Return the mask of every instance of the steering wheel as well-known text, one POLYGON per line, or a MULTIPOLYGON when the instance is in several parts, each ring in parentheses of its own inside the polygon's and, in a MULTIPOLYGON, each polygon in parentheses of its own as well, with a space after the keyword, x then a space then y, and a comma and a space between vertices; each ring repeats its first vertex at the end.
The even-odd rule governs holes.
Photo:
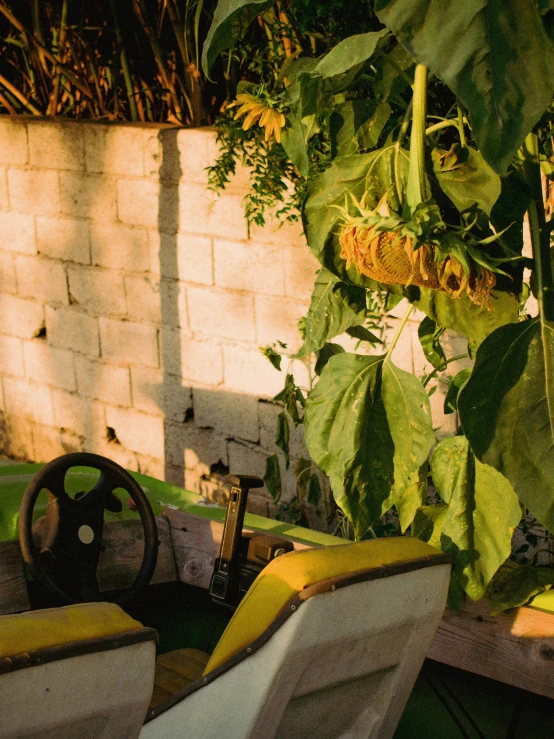
POLYGON ((107 458, 92 453, 70 453, 48 463, 34 476, 26 490, 20 507, 19 526, 19 541, 23 560, 29 566, 32 576, 54 597, 65 604, 103 600, 97 581, 97 569, 102 546, 104 510, 121 511, 121 502, 112 492, 117 488, 123 488, 130 496, 140 516, 144 535, 144 549, 141 567, 133 583, 114 600, 118 605, 124 606, 131 602, 149 582, 155 570, 159 543, 156 523, 152 509, 141 487, 126 470, 107 458), (65 490, 65 476, 69 469, 76 466, 86 466, 100 471, 100 476, 94 487, 88 492, 77 493, 73 499, 65 490), (46 490, 48 501, 44 524, 40 532, 40 549, 33 540, 33 511, 39 492, 46 490))

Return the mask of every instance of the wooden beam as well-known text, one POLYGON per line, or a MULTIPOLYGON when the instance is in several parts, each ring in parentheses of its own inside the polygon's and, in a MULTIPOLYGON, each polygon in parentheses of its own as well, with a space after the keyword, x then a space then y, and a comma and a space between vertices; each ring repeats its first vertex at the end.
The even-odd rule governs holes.
POLYGON ((528 607, 515 608, 493 617, 489 615, 488 604, 485 600, 476 602, 465 600, 459 613, 447 608, 427 656, 432 659, 554 699, 554 615, 528 607))
POLYGON ((24 571, 18 541, 0 543, 0 614, 10 614, 30 609, 24 571))

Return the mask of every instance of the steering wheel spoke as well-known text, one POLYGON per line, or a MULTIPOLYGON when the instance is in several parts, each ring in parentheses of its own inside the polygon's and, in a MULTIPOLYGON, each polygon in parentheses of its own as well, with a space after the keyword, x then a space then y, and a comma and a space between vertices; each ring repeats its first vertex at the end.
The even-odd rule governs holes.
POLYGON ((153 512, 143 491, 129 473, 110 460, 93 454, 77 453, 63 456, 45 465, 30 483, 22 501, 19 525, 20 545, 24 561, 28 564, 34 576, 53 594, 66 603, 101 600, 97 578, 97 570, 101 551, 105 509, 112 510, 119 500, 112 491, 118 487, 124 488, 137 503, 145 536, 145 547, 142 565, 134 583, 115 600, 121 605, 128 603, 150 580, 156 565, 158 543, 157 530, 153 512), (86 466, 100 470, 100 478, 90 491, 72 498, 65 492, 65 474, 73 466, 86 466), (35 541, 33 541, 32 514, 37 497, 42 490, 46 490, 49 498, 46 514, 39 531, 35 525, 35 541))

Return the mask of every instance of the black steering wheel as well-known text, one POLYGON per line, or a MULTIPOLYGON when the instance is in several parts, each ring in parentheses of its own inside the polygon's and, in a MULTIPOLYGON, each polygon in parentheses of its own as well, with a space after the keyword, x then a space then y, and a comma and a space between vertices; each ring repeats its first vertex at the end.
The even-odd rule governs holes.
POLYGON ((122 509, 121 502, 112 492, 117 488, 123 488, 130 496, 140 516, 144 534, 144 549, 141 567, 133 583, 114 600, 118 605, 125 606, 134 599, 143 588, 147 586, 155 570, 159 543, 156 523, 152 509, 141 487, 126 470, 107 458, 92 453, 72 453, 57 458, 45 465, 31 480, 21 503, 19 521, 19 540, 23 560, 29 567, 32 575, 56 600, 66 604, 103 600, 97 581, 97 569, 102 546, 102 536, 104 521, 104 510, 118 511, 122 509), (89 492, 77 493, 73 499, 65 490, 65 476, 69 469, 77 466, 91 467, 101 472, 99 479, 89 492), (39 492, 46 490, 48 500, 46 515, 39 533, 40 543, 38 548, 33 537, 33 511, 39 492))

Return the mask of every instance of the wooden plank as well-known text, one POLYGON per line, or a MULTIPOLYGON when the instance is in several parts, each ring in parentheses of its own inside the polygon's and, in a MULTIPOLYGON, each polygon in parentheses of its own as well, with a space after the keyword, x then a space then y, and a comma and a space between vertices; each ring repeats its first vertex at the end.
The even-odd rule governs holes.
MULTIPOLYGON (((219 554, 223 532, 224 523, 185 513, 179 510, 165 509, 163 513, 169 521, 177 571, 179 581, 207 589, 209 588, 211 578, 216 558, 219 554)), ((294 542, 294 546, 296 550, 311 548, 306 544, 294 542)), ((252 532, 252 529, 245 529, 244 533, 252 532)))
MULTIPOLYGON (((102 544, 105 548, 100 557, 97 574, 100 590, 104 591, 129 587, 138 573, 143 558, 144 538, 142 526, 139 520, 108 521, 104 525, 102 544)), ((168 521, 164 516, 158 516, 156 520, 158 531, 158 538, 160 543, 156 568, 151 581, 152 584, 175 581, 177 579, 168 521)))
POLYGON ((554 699, 554 615, 527 607, 512 609, 494 617, 489 616, 487 601, 472 602, 464 601, 460 614, 447 608, 427 656, 432 659, 554 699))
POLYGON ((18 542, 0 542, 0 614, 10 614, 30 609, 24 571, 18 542))

